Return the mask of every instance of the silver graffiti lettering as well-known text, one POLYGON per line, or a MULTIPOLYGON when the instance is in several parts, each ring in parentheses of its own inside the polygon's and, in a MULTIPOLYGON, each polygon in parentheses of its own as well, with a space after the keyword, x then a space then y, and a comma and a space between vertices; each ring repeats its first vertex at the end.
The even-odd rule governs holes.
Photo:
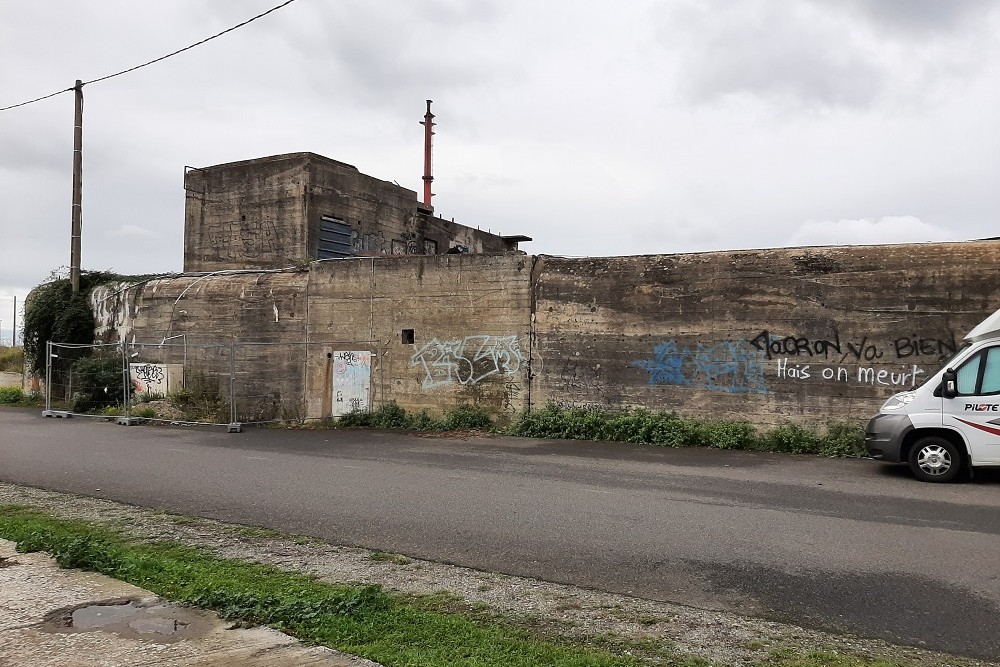
POLYGON ((419 349, 411 358, 411 365, 423 367, 425 375, 422 382, 423 388, 433 388, 451 384, 474 385, 488 377, 499 374, 513 374, 519 370, 524 359, 516 336, 501 337, 489 335, 476 335, 458 339, 441 341, 435 338, 419 349))

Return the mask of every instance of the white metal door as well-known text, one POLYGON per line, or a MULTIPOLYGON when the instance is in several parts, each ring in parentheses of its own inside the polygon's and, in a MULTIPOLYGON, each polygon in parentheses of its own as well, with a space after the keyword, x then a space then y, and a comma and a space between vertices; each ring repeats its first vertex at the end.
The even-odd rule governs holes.
POLYGON ((333 353, 333 377, 332 381, 333 405, 333 417, 342 416, 354 411, 365 412, 369 411, 371 368, 371 351, 338 351, 333 353))

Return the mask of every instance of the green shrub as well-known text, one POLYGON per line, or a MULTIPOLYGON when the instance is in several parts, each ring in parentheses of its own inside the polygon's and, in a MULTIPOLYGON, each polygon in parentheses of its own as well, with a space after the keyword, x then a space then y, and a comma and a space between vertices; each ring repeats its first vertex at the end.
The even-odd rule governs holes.
POLYGON ((434 431, 437 424, 437 421, 429 415, 428 410, 422 410, 422 411, 411 417, 411 428, 421 431, 434 431))
POLYGON ((25 400, 25 396, 20 388, 16 387, 0 387, 0 404, 10 405, 17 404, 25 400))
POLYGON ((478 407, 465 405, 461 405, 446 413, 441 421, 441 426, 442 430, 489 430, 492 426, 492 420, 487 412, 483 409, 478 407))
POLYGON ((339 425, 345 427, 363 427, 385 429, 406 429, 426 431, 483 430, 492 428, 493 423, 488 413, 483 409, 475 406, 461 405, 449 411, 440 419, 432 418, 426 410, 414 415, 409 414, 393 400, 371 412, 353 411, 339 418, 339 425))
POLYGON ((827 424, 822 453, 828 456, 845 457, 864 457, 867 453, 865 446, 865 427, 859 423, 845 422, 831 422, 827 424))
POLYGON ((72 410, 76 412, 86 412, 99 411, 106 407, 123 403, 124 383, 121 357, 117 353, 101 351, 91 356, 76 360, 73 364, 72 370, 74 377, 74 390, 72 410))
POLYGON ((409 428, 410 420, 405 410, 393 401, 389 401, 373 412, 354 410, 340 418, 340 426, 364 427, 388 429, 397 428, 409 428))
POLYGON ((755 450, 760 448, 760 441, 756 429, 752 424, 742 421, 730 421, 724 420, 706 423, 704 433, 705 445, 721 449, 755 450))

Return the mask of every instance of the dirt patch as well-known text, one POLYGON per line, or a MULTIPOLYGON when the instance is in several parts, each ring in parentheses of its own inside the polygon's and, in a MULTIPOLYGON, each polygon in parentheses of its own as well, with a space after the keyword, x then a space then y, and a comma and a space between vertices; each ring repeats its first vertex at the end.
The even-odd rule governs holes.
POLYGON ((142 404, 138 406, 140 408, 145 407, 155 411, 157 418, 167 420, 183 420, 185 416, 184 412, 167 400, 159 399, 142 404))

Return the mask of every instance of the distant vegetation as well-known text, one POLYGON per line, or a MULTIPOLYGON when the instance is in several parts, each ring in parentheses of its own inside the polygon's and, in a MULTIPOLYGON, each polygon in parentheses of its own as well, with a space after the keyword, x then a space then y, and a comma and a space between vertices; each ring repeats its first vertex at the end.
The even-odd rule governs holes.
POLYGON ((22 373, 24 368, 24 353, 22 348, 12 347, 0 346, 0 372, 17 373, 22 373))

